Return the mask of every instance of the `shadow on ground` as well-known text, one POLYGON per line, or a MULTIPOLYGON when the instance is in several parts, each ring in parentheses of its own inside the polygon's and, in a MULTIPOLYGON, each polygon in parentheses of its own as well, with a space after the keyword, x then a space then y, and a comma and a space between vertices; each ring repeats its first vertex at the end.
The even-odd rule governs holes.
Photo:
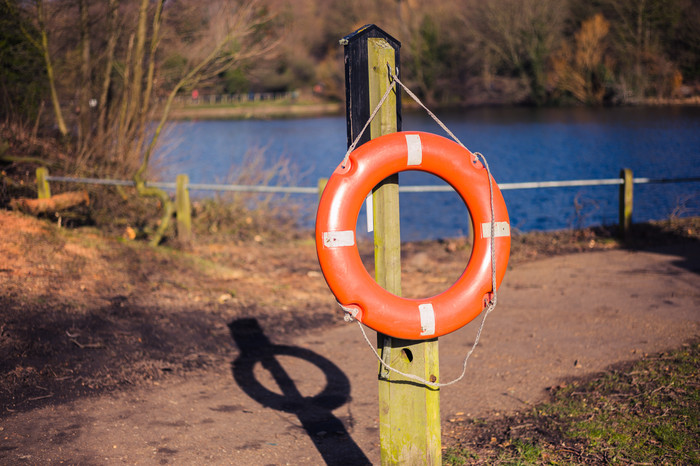
POLYGON ((3 355, 0 359, 0 403, 3 407, 0 417, 16 412, 26 411, 48 404, 64 403, 82 397, 159 380, 168 376, 211 367, 223 363, 231 355, 223 316, 198 310, 157 309, 130 304, 125 296, 111 298, 110 304, 80 312, 65 304, 51 305, 36 303, 28 305, 7 297, 0 297, 0 305, 5 319, 0 325, 0 348, 3 355))
POLYGON ((652 252, 677 256, 682 258, 673 262, 674 265, 700 275, 700 240, 697 236, 697 230, 699 226, 685 223, 674 225, 671 221, 662 223, 645 223, 632 225, 630 233, 623 243, 625 248, 635 251, 643 250, 652 252))
POLYGON ((232 364, 232 371, 235 381, 246 394, 263 406, 295 415, 327 464, 332 465, 356 465, 371 464, 367 457, 352 439, 342 421, 333 415, 332 411, 350 401, 350 383, 346 375, 331 361, 310 350, 294 346, 272 344, 265 334, 255 318, 243 318, 232 321, 229 326, 232 338, 241 352, 232 364), (326 380, 326 386, 315 396, 303 396, 292 377, 278 359, 278 355, 301 359, 315 366, 321 370, 326 380), (257 379, 254 370, 257 363, 268 371, 281 393, 269 389, 257 379))

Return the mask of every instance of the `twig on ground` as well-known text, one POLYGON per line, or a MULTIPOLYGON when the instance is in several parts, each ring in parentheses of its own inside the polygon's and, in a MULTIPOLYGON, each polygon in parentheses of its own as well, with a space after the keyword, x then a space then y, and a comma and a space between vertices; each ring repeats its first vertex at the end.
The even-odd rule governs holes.
POLYGON ((35 401, 48 398, 53 397, 53 393, 51 393, 46 395, 35 397, 27 398, 27 401, 35 401))
POLYGON ((90 343, 82 344, 75 339, 70 339, 71 342, 75 344, 80 348, 82 349, 89 348, 93 349, 98 348, 102 348, 104 344, 100 343, 90 343))

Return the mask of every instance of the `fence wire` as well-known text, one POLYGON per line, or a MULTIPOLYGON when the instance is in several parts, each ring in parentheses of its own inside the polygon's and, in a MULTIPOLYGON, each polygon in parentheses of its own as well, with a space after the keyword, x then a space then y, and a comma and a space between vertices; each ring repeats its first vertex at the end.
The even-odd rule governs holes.
MULTIPOLYGON (((276 193, 291 194, 319 194, 319 187, 248 185, 188 183, 187 188, 191 191, 217 191, 240 192, 276 193)), ((624 183, 623 178, 611 178, 607 179, 594 179, 532 182, 502 183, 498 184, 501 191, 508 190, 571 187, 613 185, 620 185, 624 183)), ((58 182, 124 186, 135 186, 134 180, 123 180, 56 176, 48 176, 45 180, 58 182)), ((632 179, 634 184, 660 184, 667 183, 700 182, 700 177, 668 178, 649 178, 640 177, 632 179)), ((441 192, 450 192, 454 189, 448 185, 435 185, 403 186, 399 185, 399 192, 412 193, 441 192)), ((176 182, 147 182, 146 186, 172 190, 176 189, 176 182)))

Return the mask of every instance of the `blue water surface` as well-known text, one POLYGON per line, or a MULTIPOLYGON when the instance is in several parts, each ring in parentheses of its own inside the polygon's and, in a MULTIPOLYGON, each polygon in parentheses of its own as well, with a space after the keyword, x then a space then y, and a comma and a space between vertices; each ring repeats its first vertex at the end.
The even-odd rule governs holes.
MULTIPOLYGON (((616 178, 623 167, 632 169, 635 177, 661 178, 700 177, 700 107, 636 107, 632 108, 573 108, 551 109, 517 108, 490 108, 437 113, 441 119, 470 150, 484 153, 494 177, 498 183, 584 179, 616 178)), ((281 181, 298 186, 316 186, 318 178, 329 177, 344 156, 346 145, 346 128, 343 116, 306 119, 178 122, 171 125, 158 155, 163 180, 173 180, 178 173, 188 173, 191 183, 222 183, 234 181, 252 152, 263 153, 269 166, 283 156, 297 169, 294 178, 281 181)), ((618 186, 597 186, 503 191, 512 226, 519 231, 548 230, 616 223, 618 213, 618 186)), ((433 239, 465 235, 469 227, 467 209, 455 193, 401 193, 401 235, 403 240, 433 239)), ((667 218, 678 206, 686 206, 686 214, 699 215, 700 183, 635 185, 634 221, 667 218)), ((406 113, 403 117, 403 129, 445 133, 428 116, 421 113, 406 113)), ((424 173, 405 172, 400 175, 401 185, 444 184, 442 180, 424 173)), ((298 199, 313 213, 317 200, 314 195, 299 195, 298 199)), ((312 227, 313 214, 300 219, 302 226, 312 227)))

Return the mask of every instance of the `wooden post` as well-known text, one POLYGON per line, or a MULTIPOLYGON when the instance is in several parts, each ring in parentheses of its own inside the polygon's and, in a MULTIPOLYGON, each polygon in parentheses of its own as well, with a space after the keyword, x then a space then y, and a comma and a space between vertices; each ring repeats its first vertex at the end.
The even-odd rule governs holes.
POLYGON ((176 178, 176 207, 177 229, 178 240, 183 243, 188 244, 192 241, 191 206, 188 187, 189 179, 187 174, 179 174, 176 178))
POLYGON ((633 175, 631 169, 623 169, 620 173, 620 178, 624 181, 620 184, 619 193, 619 221, 620 237, 625 239, 630 231, 633 208, 633 175))
POLYGON ((319 200, 323 192, 324 191, 328 181, 328 178, 319 178, 318 181, 318 190, 319 200))
POLYGON ((38 199, 47 199, 51 198, 50 186, 47 179, 49 175, 48 169, 45 167, 38 167, 36 170, 37 194, 38 199))
MULTIPOLYGON (((434 465, 441 464, 441 450, 439 404, 439 390, 416 383, 394 373, 383 370, 380 364, 379 385, 379 407, 381 465, 407 464, 434 465)), ((368 25, 345 37, 341 42, 345 47, 346 109, 348 145, 355 139, 390 84, 387 63, 391 70, 399 71, 399 42, 374 25, 368 25)), ((400 253, 400 228, 398 182, 398 173, 382 181, 373 191, 373 206, 375 261, 375 277, 378 284, 396 295, 401 296, 400 253)), ((427 380, 438 381, 438 340, 414 341, 401 340, 378 334, 378 347, 383 360, 402 372, 415 374, 427 380)), ((401 130, 400 94, 398 90, 391 94, 370 126, 370 134, 365 133, 360 143, 385 134, 401 130)))

